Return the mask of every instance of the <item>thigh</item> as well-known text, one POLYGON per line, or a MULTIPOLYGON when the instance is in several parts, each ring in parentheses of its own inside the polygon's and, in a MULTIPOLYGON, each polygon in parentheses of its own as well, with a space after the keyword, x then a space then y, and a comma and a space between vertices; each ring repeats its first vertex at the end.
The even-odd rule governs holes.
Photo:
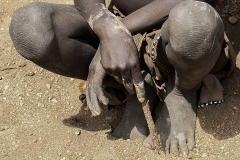
POLYGON ((46 69, 61 75, 85 79, 87 79, 88 67, 95 53, 99 43, 99 40, 91 29, 86 21, 78 12, 73 5, 68 5, 44 3, 38 3, 32 3, 16 10, 13 16, 10 27, 10 35, 15 47, 20 54, 38 65, 46 69))

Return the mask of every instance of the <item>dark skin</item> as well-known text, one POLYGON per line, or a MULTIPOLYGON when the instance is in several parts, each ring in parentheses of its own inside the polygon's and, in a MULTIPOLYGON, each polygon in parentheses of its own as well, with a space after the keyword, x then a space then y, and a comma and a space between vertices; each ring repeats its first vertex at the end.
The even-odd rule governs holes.
MULTIPOLYGON (((120 124, 113 133, 116 137, 126 139, 145 138, 148 134, 147 125, 141 110, 141 104, 150 99, 151 109, 155 106, 158 99, 154 98, 156 95, 150 77, 142 75, 136 46, 131 35, 157 28, 161 28, 162 39, 157 45, 157 51, 158 59, 167 65, 174 67, 175 72, 171 73, 167 83, 167 93, 165 96, 165 107, 162 119, 171 118, 171 125, 165 133, 161 128, 167 128, 162 121, 158 120, 156 127, 159 133, 164 132, 166 138, 163 140, 166 147, 166 151, 171 153, 187 155, 189 151, 193 149, 195 144, 194 137, 195 122, 196 118, 197 92, 201 82, 208 74, 218 58, 223 38, 223 27, 220 18, 210 6, 200 2, 177 0, 115 0, 111 1, 127 16, 120 21, 115 15, 106 9, 104 0, 74 0, 75 6, 50 4, 46 3, 34 3, 19 9, 14 13, 10 28, 10 34, 14 44, 19 53, 24 57, 44 68, 61 75, 87 80, 86 96, 88 105, 91 111, 94 116, 101 114, 101 108, 111 103, 110 99, 105 93, 105 87, 113 87, 128 93, 127 96, 132 95, 128 100, 126 104, 126 111, 120 124), (203 41, 208 43, 198 43, 203 41), (192 24, 196 24, 194 28, 192 24), (199 32, 188 32, 193 31, 199 32)), ((152 141, 148 137, 143 144, 149 147, 153 147, 152 141)))

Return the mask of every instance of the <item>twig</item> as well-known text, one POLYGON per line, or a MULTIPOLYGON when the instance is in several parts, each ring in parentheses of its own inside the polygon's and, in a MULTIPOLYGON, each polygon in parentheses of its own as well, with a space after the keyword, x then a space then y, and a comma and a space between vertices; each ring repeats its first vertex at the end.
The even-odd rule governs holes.
POLYGON ((6 68, 2 68, 0 71, 3 71, 13 69, 18 69, 15 67, 4 67, 6 68))
POLYGON ((160 154, 161 155, 165 153, 163 152, 161 147, 162 145, 161 146, 161 142, 158 138, 157 132, 155 126, 155 125, 152 118, 149 104, 149 101, 146 102, 148 103, 143 103, 142 106, 146 121, 147 121, 148 126, 150 134, 154 144, 155 148, 159 155, 160 154))

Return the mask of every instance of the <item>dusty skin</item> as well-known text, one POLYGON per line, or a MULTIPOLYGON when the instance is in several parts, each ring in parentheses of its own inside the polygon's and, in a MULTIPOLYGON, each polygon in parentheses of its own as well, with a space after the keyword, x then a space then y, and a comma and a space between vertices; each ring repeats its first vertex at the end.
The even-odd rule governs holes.
MULTIPOLYGON (((108 133, 117 126, 123 111, 122 107, 116 107, 104 111, 104 115, 99 117, 92 117, 90 112, 85 106, 80 110, 81 103, 78 99, 79 94, 79 80, 60 76, 47 71, 39 67, 19 56, 13 46, 8 33, 8 29, 13 11, 19 7, 34 1, 32 0, 1 0, 0 3, 0 160, 25 159, 86 159, 96 159, 100 160, 117 159, 147 159, 151 160, 158 159, 168 159, 173 158, 168 155, 160 157, 153 151, 143 147, 142 140, 131 141, 125 140, 114 140, 108 133)), ((236 159, 240 158, 240 110, 239 106, 240 102, 239 96, 240 92, 240 60, 238 56, 236 70, 228 79, 223 81, 225 103, 219 105, 197 110, 196 139, 197 147, 190 153, 189 158, 200 159, 236 159)), ((217 9, 224 20, 225 28, 230 39, 234 44, 236 51, 240 52, 240 20, 235 24, 229 24, 228 19, 232 16, 240 18, 240 2, 231 0, 220 0, 217 9)), ((72 4, 72 0, 49 0, 45 2, 72 4)))

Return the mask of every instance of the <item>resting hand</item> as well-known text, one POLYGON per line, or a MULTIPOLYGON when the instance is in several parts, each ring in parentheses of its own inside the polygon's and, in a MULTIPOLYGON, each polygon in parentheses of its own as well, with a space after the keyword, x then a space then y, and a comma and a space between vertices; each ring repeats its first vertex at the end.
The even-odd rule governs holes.
POLYGON ((101 57, 100 54, 100 49, 98 49, 89 67, 89 71, 86 86, 86 95, 87 103, 91 112, 92 112, 93 117, 101 114, 101 106, 107 106, 109 102, 109 100, 104 94, 103 88, 102 87, 102 83, 106 73, 102 66, 100 62, 101 57))

